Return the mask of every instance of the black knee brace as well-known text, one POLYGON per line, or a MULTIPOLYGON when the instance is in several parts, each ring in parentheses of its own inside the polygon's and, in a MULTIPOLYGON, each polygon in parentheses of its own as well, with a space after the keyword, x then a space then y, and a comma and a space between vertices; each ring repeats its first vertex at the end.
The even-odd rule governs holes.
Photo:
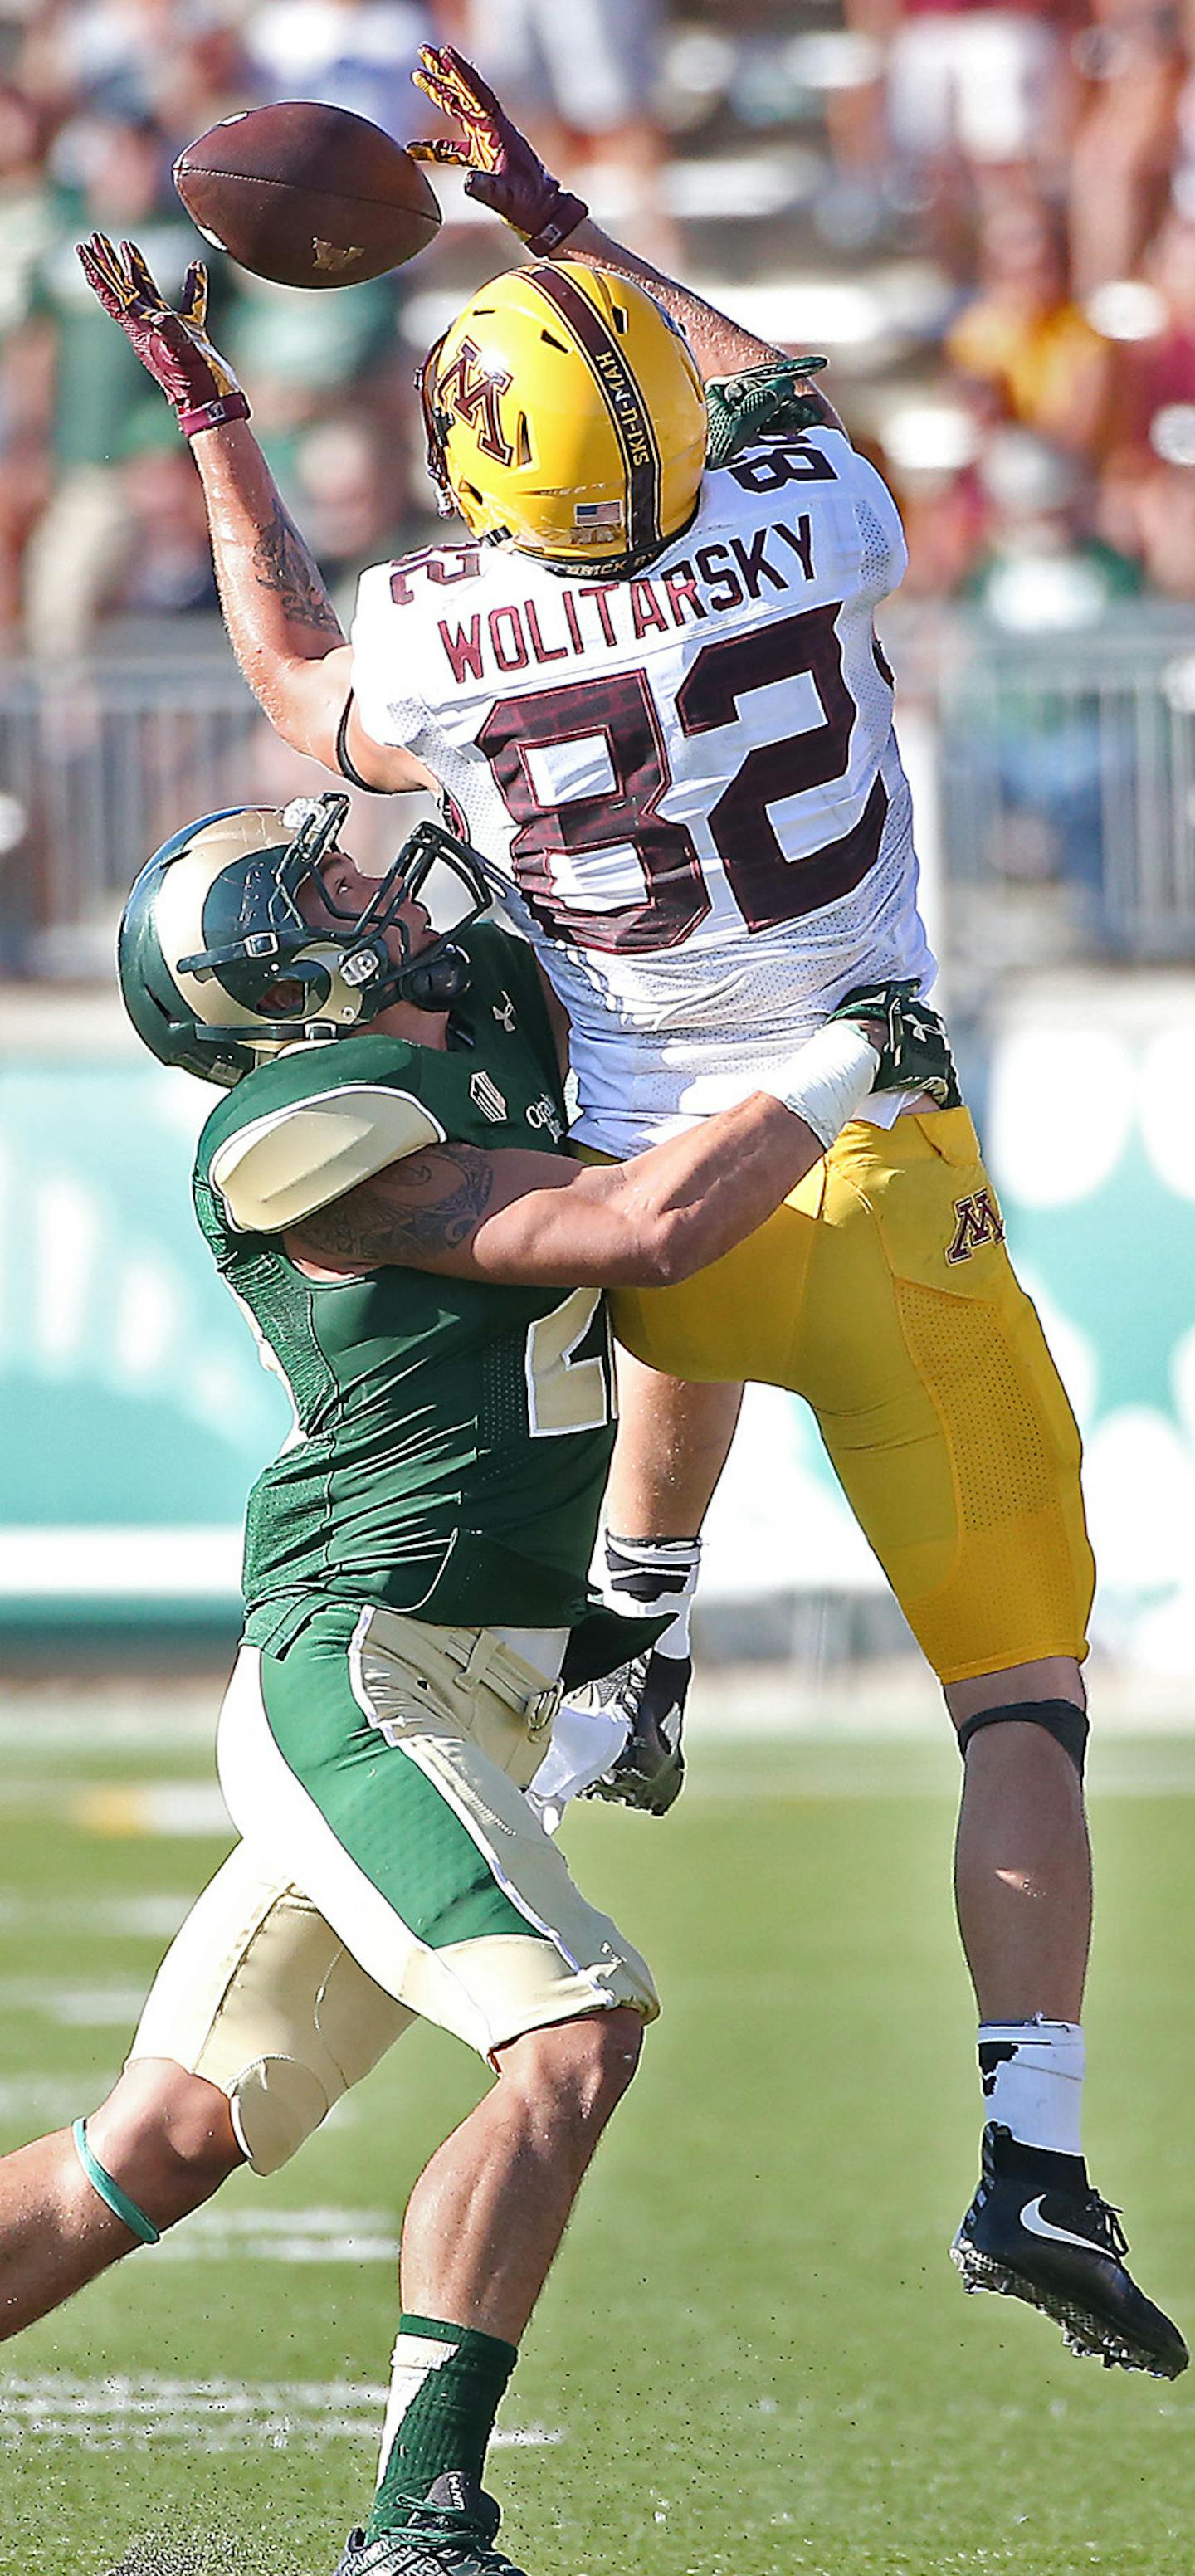
POLYGON ((963 1721, 957 1731, 960 1755, 965 1758, 971 1739, 981 1729, 996 1723, 1011 1722, 1029 1723, 1043 1727, 1065 1751, 1082 1779, 1089 1725, 1085 1712, 1072 1703, 1061 1700, 1046 1700, 1039 1702, 1025 1702, 981 1710, 963 1721))

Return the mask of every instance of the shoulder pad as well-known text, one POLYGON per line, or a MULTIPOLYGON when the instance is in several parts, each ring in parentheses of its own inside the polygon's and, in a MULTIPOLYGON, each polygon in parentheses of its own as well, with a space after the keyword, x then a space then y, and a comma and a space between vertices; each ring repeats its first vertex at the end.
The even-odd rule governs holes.
POLYGON ((233 1227, 240 1232, 279 1232, 337 1198, 397 1160, 444 1140, 446 1131, 417 1098, 394 1088, 351 1083, 271 1111, 244 1126, 214 1150, 210 1167, 212 1182, 222 1195, 233 1227))

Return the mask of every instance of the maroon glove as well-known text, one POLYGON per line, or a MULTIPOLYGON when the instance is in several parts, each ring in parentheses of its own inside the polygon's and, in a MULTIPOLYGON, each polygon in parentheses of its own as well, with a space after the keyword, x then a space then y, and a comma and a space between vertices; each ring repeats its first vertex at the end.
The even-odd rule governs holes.
POLYGON ((166 304, 138 247, 126 240, 117 252, 106 236, 97 232, 78 249, 85 277, 104 308, 124 331, 139 359, 174 406, 180 430, 189 438, 204 429, 249 416, 250 408, 232 370, 206 337, 207 271, 202 262, 190 263, 178 311, 166 304))
POLYGON ((412 79, 437 108, 464 128, 464 141, 438 139, 415 141, 406 147, 414 160, 467 169, 466 192, 507 222, 537 255, 552 256, 589 211, 582 200, 564 189, 547 170, 479 73, 453 48, 424 45, 412 79))

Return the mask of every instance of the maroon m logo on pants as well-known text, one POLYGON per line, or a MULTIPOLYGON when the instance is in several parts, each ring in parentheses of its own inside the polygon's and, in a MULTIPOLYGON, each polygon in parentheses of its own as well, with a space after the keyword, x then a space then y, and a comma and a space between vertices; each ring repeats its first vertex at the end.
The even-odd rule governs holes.
POLYGON ((946 1256, 949 1263, 956 1264, 968 1259, 980 1245, 992 1243, 1002 1243, 1005 1239, 1005 1228, 990 1189, 985 1188, 955 1202, 956 1230, 946 1256))

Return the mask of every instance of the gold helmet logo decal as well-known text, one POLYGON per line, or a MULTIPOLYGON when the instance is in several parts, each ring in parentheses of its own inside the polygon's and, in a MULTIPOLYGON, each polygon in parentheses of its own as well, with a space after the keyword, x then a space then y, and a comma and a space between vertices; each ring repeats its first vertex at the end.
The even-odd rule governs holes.
POLYGON ((509 390, 513 379, 509 370, 488 368, 476 344, 467 336, 436 387, 439 407, 474 430, 479 450, 504 466, 512 464, 514 451, 502 433, 498 410, 499 395, 509 390))

